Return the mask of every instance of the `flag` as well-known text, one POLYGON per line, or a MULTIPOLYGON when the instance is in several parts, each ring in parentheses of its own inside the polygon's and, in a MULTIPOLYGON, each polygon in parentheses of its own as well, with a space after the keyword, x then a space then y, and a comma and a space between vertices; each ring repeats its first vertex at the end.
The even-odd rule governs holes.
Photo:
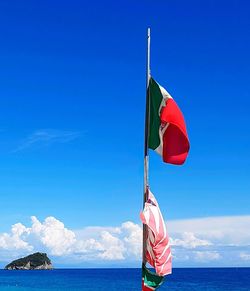
POLYGON ((155 290, 163 283, 164 279, 164 277, 162 276, 160 276, 152 272, 143 264, 142 269, 142 291, 150 291, 155 290))
POLYGON ((170 244, 169 238, 167 232, 166 226, 157 202, 154 196, 148 188, 148 198, 145 203, 143 211, 140 216, 142 221, 146 226, 146 245, 145 254, 147 262, 155 269, 156 274, 160 276, 164 276, 172 273, 172 260, 170 244))
POLYGON ((190 147, 184 119, 183 115, 178 106, 174 100, 166 90, 161 86, 152 78, 150 78, 148 89, 149 98, 150 102, 149 115, 150 120, 149 129, 149 148, 153 149, 162 156, 164 162, 172 164, 180 165, 184 163, 188 154, 189 148, 190 147))

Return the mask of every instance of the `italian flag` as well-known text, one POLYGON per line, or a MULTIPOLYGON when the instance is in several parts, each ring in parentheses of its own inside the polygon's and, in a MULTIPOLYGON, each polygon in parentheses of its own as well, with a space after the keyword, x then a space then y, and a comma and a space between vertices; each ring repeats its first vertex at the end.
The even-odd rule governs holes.
POLYGON ((151 77, 149 83, 148 89, 149 99, 149 148, 153 149, 162 156, 164 162, 172 164, 180 165, 184 163, 188 154, 190 147, 185 123, 183 115, 177 104, 167 91, 161 86, 151 77))

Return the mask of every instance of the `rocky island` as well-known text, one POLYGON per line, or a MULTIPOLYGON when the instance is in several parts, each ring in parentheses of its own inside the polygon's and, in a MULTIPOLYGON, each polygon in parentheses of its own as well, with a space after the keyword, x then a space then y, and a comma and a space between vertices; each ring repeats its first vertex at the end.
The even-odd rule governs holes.
POLYGON ((38 252, 27 256, 13 261, 7 265, 5 267, 6 270, 49 270, 53 269, 51 261, 48 257, 46 253, 42 253, 38 252))

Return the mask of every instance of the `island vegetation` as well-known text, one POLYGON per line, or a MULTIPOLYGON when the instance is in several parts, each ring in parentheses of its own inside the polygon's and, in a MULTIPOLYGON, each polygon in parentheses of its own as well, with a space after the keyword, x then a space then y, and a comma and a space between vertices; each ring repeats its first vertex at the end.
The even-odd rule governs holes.
POLYGON ((49 270, 53 269, 51 261, 48 257, 46 253, 43 253, 37 252, 33 254, 27 256, 13 261, 7 265, 5 267, 6 270, 49 270))

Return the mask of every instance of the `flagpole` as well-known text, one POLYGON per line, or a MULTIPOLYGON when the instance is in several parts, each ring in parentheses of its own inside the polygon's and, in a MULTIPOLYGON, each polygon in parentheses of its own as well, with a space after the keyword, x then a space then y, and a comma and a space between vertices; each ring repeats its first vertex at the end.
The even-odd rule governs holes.
POLYGON ((144 158, 146 158, 146 162, 144 166, 145 178, 144 190, 146 190, 146 186, 148 186, 148 161, 149 157, 148 152, 148 145, 149 125, 149 94, 148 90, 150 78, 150 28, 148 28, 147 45, 147 60, 146 79, 146 103, 145 122, 145 139, 144 154, 144 158))
MULTIPOLYGON (((148 149, 149 127, 149 113, 150 115, 149 108, 150 108, 149 103, 150 94, 149 93, 150 69, 150 28, 148 28, 147 33, 147 51, 146 72, 146 100, 145 121, 145 133, 144 138, 145 136, 144 145, 144 177, 143 198, 143 207, 144 209, 144 205, 148 198, 148 194, 149 178, 149 154, 148 149)), ((143 245, 142 260, 145 265, 146 262, 146 227, 143 223, 143 245)))

